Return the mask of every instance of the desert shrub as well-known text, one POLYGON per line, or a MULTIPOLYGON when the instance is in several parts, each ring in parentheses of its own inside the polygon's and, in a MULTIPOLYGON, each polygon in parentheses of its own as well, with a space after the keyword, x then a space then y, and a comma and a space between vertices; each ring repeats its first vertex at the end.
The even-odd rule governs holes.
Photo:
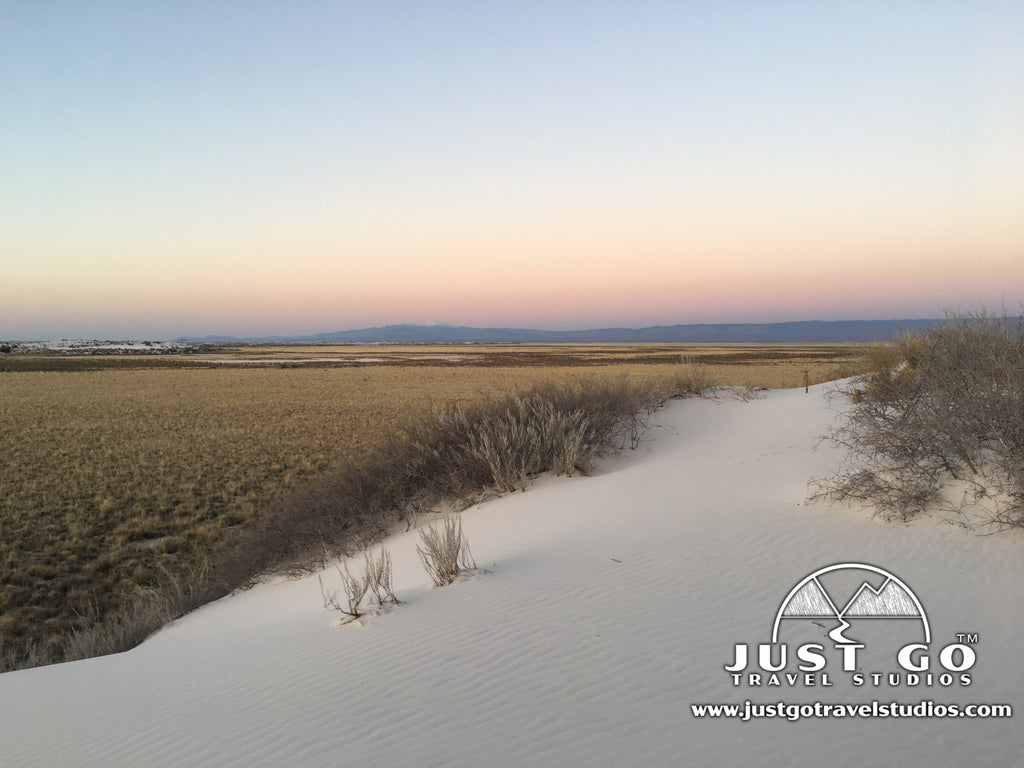
POLYGON ((460 442, 453 442, 448 439, 416 442, 429 457, 445 463, 448 476, 472 489, 483 484, 504 492, 525 489, 531 478, 545 471, 571 475, 574 471, 589 472, 598 454, 607 447, 605 437, 584 410, 571 403, 561 403, 536 391, 525 395, 507 395, 474 412, 468 412, 458 405, 451 406, 446 413, 438 414, 438 424, 448 428, 454 427, 452 436, 459 436, 460 442))
POLYGON ((375 558, 367 552, 365 559, 365 571, 369 580, 370 589, 378 606, 382 606, 386 603, 397 604, 401 603, 393 591, 392 582, 392 562, 390 554, 383 546, 379 556, 375 558))
POLYGON ((384 547, 376 558, 368 551, 364 551, 364 568, 361 576, 352 575, 347 563, 336 563, 335 565, 344 595, 344 603, 339 596, 338 591, 327 587, 323 580, 321 573, 318 577, 325 608, 335 610, 353 619, 363 616, 362 605, 368 594, 372 594, 374 602, 381 607, 386 603, 398 604, 399 600, 394 594, 392 586, 392 563, 390 554, 384 547))
POLYGON ((540 385, 526 391, 484 399, 470 405, 454 404, 434 411, 431 418, 407 430, 407 440, 416 455, 413 461, 423 475, 430 478, 442 496, 459 496, 491 487, 503 492, 523 489, 534 476, 548 471, 558 474, 589 473, 599 457, 622 446, 634 429, 639 414, 651 413, 675 393, 663 384, 637 383, 624 380, 540 385))
POLYGON ((444 520, 440 529, 433 526, 420 530, 421 544, 417 546, 417 551, 425 569, 436 586, 442 586, 452 583, 463 571, 474 570, 476 566, 470 551, 468 541, 463 533, 460 518, 448 515, 444 520))
POLYGON ((708 366, 697 362, 692 356, 682 355, 680 367, 667 378, 666 385, 671 396, 676 397, 681 397, 689 395, 702 395, 716 387, 719 383, 713 375, 708 366))
POLYGON ((817 495, 872 502, 885 515, 908 519, 943 500, 943 489, 953 480, 968 488, 970 499, 988 510, 987 524, 1024 526, 1024 320, 983 314, 947 317, 946 322, 926 332, 902 337, 871 352, 875 370, 853 380, 848 389, 854 404, 829 436, 850 452, 847 466, 837 475, 817 483, 817 495))
POLYGON ((353 576, 346 563, 336 566, 345 596, 344 604, 340 598, 337 591, 327 588, 323 581, 322 576, 318 575, 325 608, 334 609, 354 619, 360 617, 363 613, 361 606, 370 586, 370 575, 366 572, 361 576, 353 576))

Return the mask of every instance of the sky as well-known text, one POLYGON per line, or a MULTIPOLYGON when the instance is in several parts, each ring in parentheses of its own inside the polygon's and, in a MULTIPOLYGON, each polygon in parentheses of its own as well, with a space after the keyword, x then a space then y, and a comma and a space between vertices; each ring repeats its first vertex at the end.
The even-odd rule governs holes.
POLYGON ((941 317, 945 311, 1020 311, 1024 297, 1024 4, 1017 2, 863 2, 468 0, 345 2, 0 0, 0 339, 162 339, 190 335, 293 335, 408 322, 570 329, 698 323, 941 317))

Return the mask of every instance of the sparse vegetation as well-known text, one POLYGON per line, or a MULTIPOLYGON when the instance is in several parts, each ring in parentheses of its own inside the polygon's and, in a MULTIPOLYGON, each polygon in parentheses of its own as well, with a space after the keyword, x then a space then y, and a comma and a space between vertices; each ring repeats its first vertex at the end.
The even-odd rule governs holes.
POLYGON ((343 604, 337 590, 327 587, 324 582, 322 572, 318 575, 324 607, 338 611, 351 619, 355 619, 365 614, 362 605, 368 594, 372 596, 377 606, 382 607, 387 603, 398 604, 400 600, 395 596, 392 586, 392 564, 390 554, 383 546, 379 556, 375 556, 369 551, 363 551, 364 564, 363 575, 354 577, 346 563, 336 563, 335 566, 345 599, 343 604))
POLYGON ((345 594, 345 603, 341 602, 337 590, 332 590, 325 586, 322 575, 318 575, 325 608, 332 609, 342 613, 352 619, 356 619, 363 615, 362 603, 369 589, 370 583, 370 574, 364 571, 363 576, 352 576, 347 564, 336 565, 341 585, 345 594))
POLYGON ((96 604, 88 605, 85 612, 78 613, 74 629, 67 636, 63 648, 65 660, 83 659, 131 649, 158 628, 220 595, 211 588, 205 563, 196 568, 188 568, 185 573, 175 574, 161 567, 162 574, 154 576, 151 583, 137 589, 117 611, 109 612, 103 620, 96 620, 101 611, 96 604))
POLYGON ((129 647, 173 615, 244 583, 271 563, 296 562, 327 534, 337 551, 354 551, 387 529, 399 516, 424 508, 445 494, 467 499, 502 477, 500 488, 520 487, 541 466, 532 461, 487 464, 487 441, 516 429, 492 413, 491 432, 477 426, 477 456, 459 459, 481 470, 457 471, 424 454, 410 465, 406 447, 438 413, 456 421, 482 408, 480 398, 509 413, 545 407, 498 392, 523 393, 535 385, 568 384, 577 399, 547 413, 546 442, 554 447, 544 471, 585 472, 597 453, 579 440, 604 418, 596 401, 587 403, 588 381, 608 383, 612 392, 649 390, 609 436, 611 447, 635 446, 657 398, 704 388, 709 375, 731 384, 751 376, 770 386, 797 386, 805 368, 824 378, 857 358, 859 349, 849 346, 666 346, 592 345, 552 347, 510 345, 494 347, 382 347, 380 364, 353 362, 368 355, 365 347, 333 348, 345 363, 308 363, 301 360, 325 356, 325 347, 241 348, 221 350, 216 359, 276 359, 284 354, 295 363, 226 369, 192 356, 6 356, 0 379, 0 429, 5 459, 0 488, 0 670, 62 659, 129 647), (162 594, 189 583, 189 597, 167 610, 162 594))
POLYGON ((416 548, 422 564, 436 586, 444 586, 455 581, 462 572, 475 570, 476 566, 471 554, 468 542, 462 530, 461 519, 450 515, 443 520, 440 530, 434 526, 420 530, 421 545, 416 548))
POLYGON ((367 554, 365 560, 365 571, 370 581, 370 588, 378 606, 383 606, 388 603, 396 605, 401 603, 393 591, 392 582, 392 563, 390 553, 382 546, 379 557, 374 558, 371 554, 367 554))
POLYGON ((819 496, 868 501, 886 516, 907 520, 937 505, 960 511, 962 501, 951 507, 947 492, 951 483, 957 483, 961 500, 985 509, 984 519, 963 519, 965 525, 1024 526, 1024 320, 980 315, 950 316, 945 323, 925 333, 906 336, 889 345, 877 346, 872 354, 873 370, 852 382, 847 392, 855 404, 830 437, 849 451, 849 465, 843 472, 818 484, 819 496))

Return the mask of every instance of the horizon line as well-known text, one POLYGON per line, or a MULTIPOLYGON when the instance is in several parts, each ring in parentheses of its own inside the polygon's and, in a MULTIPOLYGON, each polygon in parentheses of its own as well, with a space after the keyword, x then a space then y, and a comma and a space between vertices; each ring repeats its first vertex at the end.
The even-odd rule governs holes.
POLYGON ((238 334, 213 332, 204 334, 172 334, 165 337, 151 336, 130 336, 108 337, 67 335, 33 338, 6 338, 0 337, 0 341, 8 343, 37 343, 61 341, 120 342, 134 341, 141 342, 201 341, 207 339, 240 340, 260 339, 298 340, 327 335, 396 328, 447 329, 463 329, 481 331, 521 331, 557 334, 583 333, 605 331, 636 331, 685 327, 773 326, 816 323, 827 324, 860 323, 896 323, 907 322, 916 323, 942 321, 942 317, 881 317, 877 318, 839 319, 828 320, 816 318, 789 320, 763 321, 691 322, 657 324, 638 326, 614 325, 593 326, 565 329, 556 329, 525 325, 470 325, 441 322, 399 322, 322 331, 290 333, 258 333, 238 334))

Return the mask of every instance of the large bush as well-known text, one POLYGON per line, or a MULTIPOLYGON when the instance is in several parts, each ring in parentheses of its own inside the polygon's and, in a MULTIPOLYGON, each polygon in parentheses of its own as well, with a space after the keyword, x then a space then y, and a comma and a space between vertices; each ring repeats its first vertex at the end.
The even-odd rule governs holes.
POLYGON ((876 351, 876 369, 854 380, 848 392, 855 402, 830 437, 849 450, 849 463, 842 473, 819 484, 821 493, 839 499, 859 499, 871 502, 885 515, 908 519, 937 504, 960 509, 964 500, 985 509, 984 524, 1024 526, 1024 320, 984 314, 949 316, 945 322, 924 333, 906 336, 876 351))

